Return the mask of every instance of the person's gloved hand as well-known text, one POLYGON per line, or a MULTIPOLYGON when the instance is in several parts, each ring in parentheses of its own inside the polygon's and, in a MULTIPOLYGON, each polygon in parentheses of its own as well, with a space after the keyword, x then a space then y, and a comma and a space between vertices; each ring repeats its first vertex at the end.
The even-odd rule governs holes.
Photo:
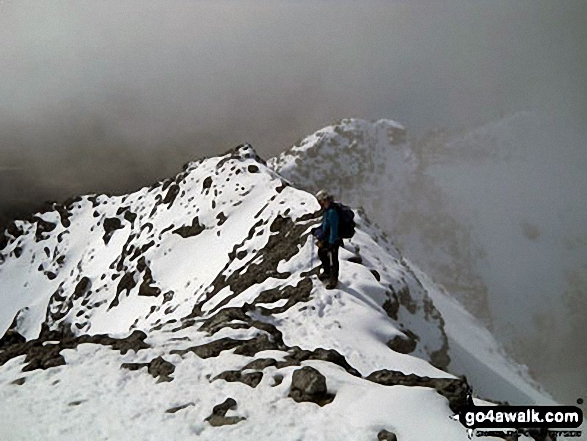
POLYGON ((317 241, 317 247, 319 248, 323 248, 325 246, 325 242, 323 241, 319 241, 321 240, 317 241))
POLYGON ((312 235, 319 240, 324 240, 324 236, 323 231, 321 227, 316 227, 311 230, 312 235))

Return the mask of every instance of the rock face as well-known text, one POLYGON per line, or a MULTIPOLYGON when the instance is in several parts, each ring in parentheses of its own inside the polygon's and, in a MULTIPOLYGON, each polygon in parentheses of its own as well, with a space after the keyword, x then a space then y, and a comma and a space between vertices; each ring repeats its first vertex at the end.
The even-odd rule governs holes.
POLYGON ((367 121, 359 119, 343 119, 337 123, 324 128, 309 136, 293 147, 268 161, 269 166, 300 188, 314 193, 320 189, 325 189, 352 206, 361 206, 410 257, 421 263, 425 270, 457 296, 479 317, 486 317, 489 310, 486 285, 476 271, 476 266, 485 252, 471 236, 468 223, 456 218, 453 207, 446 202, 451 200, 444 190, 426 173, 427 157, 418 143, 409 141, 404 126, 392 120, 367 121))
POLYGON ((238 423, 246 419, 242 417, 236 416, 225 416, 228 411, 236 409, 237 403, 234 399, 228 398, 222 403, 218 405, 214 406, 212 413, 206 420, 211 426, 216 427, 228 425, 233 425, 238 423))
POLYGON ((439 394, 447 398, 450 408, 456 413, 461 406, 472 405, 471 398, 472 389, 465 379, 434 378, 422 377, 413 374, 407 375, 397 371, 381 370, 368 375, 366 379, 382 385, 391 386, 397 385, 408 386, 418 386, 434 388, 439 394))
POLYGON ((157 357, 148 363, 123 363, 120 367, 131 370, 135 370, 139 369, 143 367, 147 367, 148 373, 154 377, 159 379, 159 381, 172 381, 172 377, 169 376, 174 373, 175 367, 173 364, 165 360, 161 357, 157 357))
POLYGON ((417 343, 414 338, 407 338, 396 336, 386 344, 393 350, 400 353, 407 354, 411 353, 416 349, 417 343))
MULTIPOLYGON (((427 415, 442 423, 451 440, 465 439, 461 426, 452 426, 449 407, 460 404, 467 384, 446 371, 449 350, 444 321, 430 295, 435 286, 426 282, 361 211, 356 213, 357 234, 340 249, 340 288, 327 291, 317 277, 318 264, 310 231, 321 221, 315 197, 289 185, 260 159, 249 145, 243 145, 221 156, 190 163, 178 176, 125 196, 88 195, 36 215, 32 221, 17 221, 3 235, 0 265, 0 415, 11 421, 51 421, 54 438, 99 439, 285 439, 373 439, 382 419, 400 430, 416 430, 415 439, 429 439, 436 429, 406 421, 399 408, 379 403, 412 402, 412 413, 425 421, 427 415), (106 406, 115 421, 105 427, 97 410, 106 406), (76 411, 76 429, 67 424, 71 411, 76 411), (344 414, 359 415, 351 425, 344 414), (353 397, 366 397, 360 406, 353 397), (398 334, 410 340, 393 340, 398 334)), ((42 423, 13 429, 30 435, 28 439, 48 439, 42 423)))
POLYGON ((396 435, 392 432, 386 430, 382 430, 378 433, 377 437, 378 441, 398 441, 398 439, 396 435))
POLYGON ((334 397, 328 395, 327 391, 326 378, 317 369, 307 366, 300 369, 295 370, 292 377, 292 381, 289 396, 297 402, 313 402, 322 406, 332 401, 334 397))

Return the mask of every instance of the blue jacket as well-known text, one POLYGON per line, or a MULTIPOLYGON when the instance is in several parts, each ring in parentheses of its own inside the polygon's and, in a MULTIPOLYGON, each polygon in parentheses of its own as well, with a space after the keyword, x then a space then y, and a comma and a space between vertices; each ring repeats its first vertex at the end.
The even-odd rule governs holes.
POLYGON ((321 237, 318 237, 319 240, 325 240, 330 245, 340 244, 339 229, 339 216, 338 212, 335 207, 331 205, 329 208, 324 211, 323 216, 322 223, 320 229, 321 237))

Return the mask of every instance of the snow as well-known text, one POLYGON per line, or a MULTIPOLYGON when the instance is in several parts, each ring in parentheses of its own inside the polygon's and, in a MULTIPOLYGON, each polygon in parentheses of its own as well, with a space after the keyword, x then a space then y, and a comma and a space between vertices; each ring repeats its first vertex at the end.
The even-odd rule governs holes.
MULTIPOLYGON (((401 251, 401 256, 409 257, 411 268, 416 265, 486 324, 492 324, 496 336, 519 359, 525 356, 534 373, 541 372, 541 379, 554 378, 548 387, 557 392, 566 365, 573 364, 575 370, 574 385, 582 386, 579 357, 574 361, 568 355, 576 352, 583 328, 568 317, 580 315, 567 306, 573 298, 578 307, 585 259, 585 222, 578 224, 582 205, 580 188, 587 188, 581 168, 584 164, 584 138, 575 141, 571 132, 562 132, 555 116, 521 112, 469 132, 448 136, 441 133, 427 144, 402 137, 389 139, 388 132, 396 125, 390 120, 371 122, 358 119, 344 120, 311 135, 295 146, 268 161, 269 166, 293 183, 310 192, 325 188, 347 205, 363 208, 368 217, 377 222, 401 251), (544 352, 557 355, 545 360, 544 352), (557 358, 565 359, 565 363, 556 363, 557 358), (534 344, 526 349, 525 342, 534 344)), ((505 386, 496 393, 512 398, 505 386)), ((460 341, 454 340, 451 350, 458 351, 460 341)), ((528 396, 525 392, 513 401, 524 401, 528 396)), ((403 324, 411 319, 401 316, 403 324)))
MULTIPOLYGON (((466 373, 483 398, 495 399, 491 385, 496 385, 499 400, 505 392, 537 402, 545 397, 501 352, 492 337, 462 309, 399 253, 378 228, 357 214, 357 233, 341 250, 340 288, 329 291, 309 272, 313 243, 306 235, 313 222, 299 219, 319 208, 311 194, 285 185, 281 177, 257 160, 253 150, 246 145, 229 154, 192 163, 175 180, 119 197, 84 197, 71 208, 70 224, 67 228, 53 212, 42 214, 45 220, 56 223, 56 229, 37 241, 33 224, 23 223, 23 234, 1 251, 6 258, 0 267, 1 295, 0 329, 3 334, 20 310, 15 329, 29 340, 37 339, 43 325, 51 329, 66 327, 77 335, 107 334, 121 339, 137 329, 146 332, 149 348, 123 353, 107 345, 85 343, 61 351, 65 365, 24 372, 25 356, 14 357, 0 367, 0 421, 3 439, 92 440, 276 439, 291 440, 373 440, 382 428, 395 432, 400 440, 467 440, 463 426, 452 420, 448 400, 429 387, 383 386, 363 378, 376 370, 387 369, 429 378, 455 378, 454 374, 466 373), (270 358, 284 362, 296 347, 310 351, 320 348, 337 351, 362 376, 354 376, 336 363, 310 358, 300 363, 320 370, 334 399, 323 407, 311 402, 298 403, 288 397, 293 373, 301 366, 272 364, 260 370, 242 369, 252 361, 270 358), (226 283, 227 278, 240 273, 237 283, 245 283, 247 271, 263 265, 269 241, 286 230, 274 227, 279 219, 289 219, 299 230, 291 230, 291 243, 271 252, 291 251, 291 256, 278 262, 274 272, 238 289, 226 283), (310 282, 307 296, 283 312, 262 313, 255 301, 263 291, 299 285, 310 282), (246 356, 233 347, 204 359, 188 349, 225 339, 246 340, 264 335, 274 346, 246 356), (148 363, 160 356, 175 367, 171 382, 160 382, 144 367, 133 371, 122 367, 123 363, 148 363), (214 427, 205 419, 228 397, 238 402, 226 415, 244 417, 238 424, 214 427), (261 382, 255 387, 214 378, 226 371, 262 372, 261 382), (418 336, 417 349, 408 355, 388 348, 388 341, 409 331, 418 336), (237 309, 242 315, 211 332, 200 327, 216 314, 237 309), (444 350, 448 340, 452 373, 431 365, 433 354, 444 350), (204 230, 186 238, 173 231, 191 225, 196 215, 204 230), (104 243, 104 220, 117 217, 122 226, 104 243), (54 266, 55 276, 51 281, 38 267, 39 263, 54 266), (141 285, 159 288, 159 295, 140 295, 141 285), (135 286, 119 286, 127 273, 133 276, 135 286), (281 347, 267 329, 276 329, 284 339, 281 347), (386 301, 396 305, 395 315, 384 311, 386 301), (123 208, 137 215, 132 221, 124 217, 123 208), (17 245, 24 249, 21 258, 13 255, 17 245), (85 277, 91 282, 85 291, 80 288, 85 277), (265 327, 250 326, 255 320, 265 327)), ((269 309, 288 304, 280 299, 261 304, 269 309)))

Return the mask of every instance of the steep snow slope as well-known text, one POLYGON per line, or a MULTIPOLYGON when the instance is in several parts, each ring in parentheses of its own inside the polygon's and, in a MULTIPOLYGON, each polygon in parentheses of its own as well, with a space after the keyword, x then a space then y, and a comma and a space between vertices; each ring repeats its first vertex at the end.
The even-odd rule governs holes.
POLYGON ((471 238, 467 218, 457 219, 453 214, 453 206, 449 197, 426 173, 425 164, 418 149, 407 140, 405 129, 395 121, 385 120, 371 122, 355 119, 346 119, 337 124, 327 127, 308 137, 299 144, 267 162, 272 168, 297 186, 311 192, 325 187, 340 199, 353 206, 362 206, 384 230, 390 234, 396 244, 409 256, 416 260, 422 268, 461 300, 480 317, 488 310, 486 290, 482 280, 475 272, 475 262, 483 256, 483 252, 471 238))
POLYGON ((573 124, 557 115, 528 112, 519 112, 471 131, 450 137, 444 142, 435 163, 426 168, 437 184, 453 196, 456 217, 471 219, 472 233, 485 252, 485 258, 477 263, 475 269, 489 288, 488 305, 491 311, 496 335, 521 357, 526 359, 540 379, 571 404, 578 398, 577 391, 587 388, 587 373, 584 368, 587 358, 584 342, 587 338, 585 290, 587 286, 587 217, 584 201, 587 190, 585 135, 573 124))
MULTIPOLYGON (((487 271, 481 272, 487 265, 486 244, 490 237, 481 237, 473 225, 473 214, 459 209, 458 198, 454 197, 449 185, 442 187, 428 173, 442 157, 440 151, 431 149, 429 145, 416 145, 407 141, 404 128, 394 121, 382 120, 375 122, 353 119, 348 119, 323 129, 277 157, 269 160, 270 167, 295 184, 311 192, 325 187, 348 205, 361 205, 390 235, 402 251, 464 303, 477 317, 503 324, 499 317, 501 310, 493 311, 490 307, 498 298, 490 298, 486 282, 487 271)), ((511 395, 522 391, 511 387, 520 377, 519 373, 505 374, 510 379, 501 383, 482 380, 495 377, 494 372, 506 373, 502 366, 513 366, 510 362, 489 367, 496 358, 491 355, 494 351, 505 357, 498 344, 480 324, 475 324, 479 338, 492 347, 488 354, 479 358, 477 388, 488 395, 504 393, 501 399, 518 402, 532 401, 534 386, 521 388, 529 391, 530 395, 523 392, 518 396, 511 395)), ((458 327, 453 327, 453 334, 448 333, 453 361, 457 357, 456 350, 479 355, 477 339, 467 342, 460 338, 458 327)), ((517 154, 507 144, 490 154, 502 160, 517 154)), ((487 151, 462 148, 459 154, 479 157, 487 156, 487 151)), ((444 316, 441 304, 450 310, 453 303, 443 296, 433 300, 444 316)), ((469 324, 473 319, 462 310, 458 315, 469 324)), ((450 366, 456 372, 462 370, 455 362, 450 366)), ((439 292, 439 288, 431 288, 430 292, 439 292)), ((473 181, 476 173, 468 174, 473 181)), ((496 260, 500 255, 491 255, 496 260)), ((509 261, 510 268, 515 266, 509 261)))
MULTIPOLYGON (((0 322, 0 417, 3 439, 210 439, 276 439, 373 440, 382 429, 395 432, 400 440, 466 440, 467 432, 450 417, 457 406, 466 402, 468 383, 446 372, 450 342, 460 331, 474 341, 455 352, 459 369, 468 376, 483 377, 478 363, 469 364, 475 355, 485 362, 492 349, 489 336, 477 341, 478 326, 454 302, 444 307, 459 328, 447 339, 448 326, 432 299, 443 295, 387 241, 379 229, 359 215, 357 233, 341 252, 341 286, 328 292, 316 278, 316 260, 309 231, 319 220, 318 205, 311 195, 288 185, 261 161, 250 146, 242 146, 225 155, 191 163, 175 178, 124 196, 84 196, 10 226, 2 241, 0 275, 2 308, 0 322), (326 383, 326 389, 304 390, 303 382, 326 383), (470 344, 478 344, 478 354, 471 353, 470 344)), ((549 400, 517 376, 511 383, 538 402, 549 400)), ((507 365, 507 369, 496 369, 497 384, 516 369, 497 353, 492 367, 507 365)), ((483 398, 504 399, 483 391, 483 398)))

